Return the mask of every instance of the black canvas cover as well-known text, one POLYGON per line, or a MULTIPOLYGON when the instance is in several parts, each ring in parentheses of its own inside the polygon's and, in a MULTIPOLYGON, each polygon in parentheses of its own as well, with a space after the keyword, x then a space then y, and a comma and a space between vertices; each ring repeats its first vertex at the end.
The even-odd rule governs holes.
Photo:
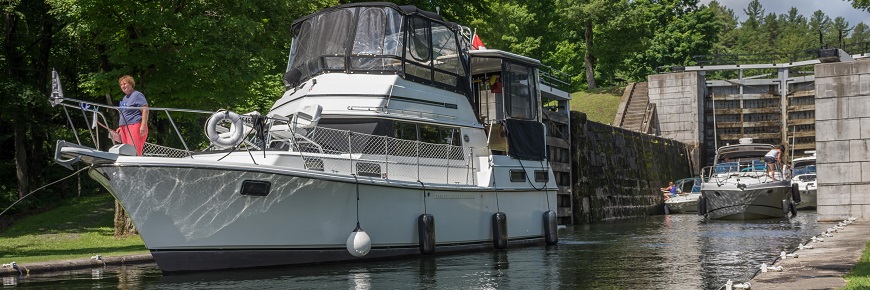
POLYGON ((508 119, 505 122, 505 128, 507 132, 508 144, 508 155, 516 159, 527 160, 541 161, 545 160, 545 155, 546 151, 545 144, 545 131, 542 123, 535 121, 508 119))

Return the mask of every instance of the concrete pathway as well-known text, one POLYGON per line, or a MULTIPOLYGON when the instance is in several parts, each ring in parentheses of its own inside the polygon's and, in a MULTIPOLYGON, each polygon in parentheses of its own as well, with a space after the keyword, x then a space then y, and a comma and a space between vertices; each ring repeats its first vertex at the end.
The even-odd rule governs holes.
MULTIPOLYGON (((857 263, 870 237, 870 221, 856 221, 837 232, 833 233, 833 237, 824 237, 824 242, 808 243, 814 248, 794 251, 799 258, 787 258, 776 262, 774 266, 780 266, 784 269, 780 272, 772 271, 760 273, 750 281, 752 289, 838 289, 844 287, 846 283, 844 276, 850 273, 857 263)), ((826 229, 834 227, 836 223, 820 223, 819 228, 826 229)))
POLYGON ((138 264, 155 262, 150 254, 141 254, 139 255, 105 257, 101 257, 101 260, 91 259, 84 259, 68 260, 45 262, 22 264, 18 264, 14 267, 8 266, 0 267, 0 276, 29 275, 50 273, 48 272, 65 271, 79 269, 94 268, 108 266, 138 264))

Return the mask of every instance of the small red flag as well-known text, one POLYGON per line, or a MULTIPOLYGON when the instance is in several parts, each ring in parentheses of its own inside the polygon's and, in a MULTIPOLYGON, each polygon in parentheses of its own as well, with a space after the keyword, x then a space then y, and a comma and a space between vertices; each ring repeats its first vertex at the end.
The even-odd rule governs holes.
POLYGON ((486 49, 482 41, 478 36, 477 34, 474 34, 471 46, 473 50, 481 50, 486 49))

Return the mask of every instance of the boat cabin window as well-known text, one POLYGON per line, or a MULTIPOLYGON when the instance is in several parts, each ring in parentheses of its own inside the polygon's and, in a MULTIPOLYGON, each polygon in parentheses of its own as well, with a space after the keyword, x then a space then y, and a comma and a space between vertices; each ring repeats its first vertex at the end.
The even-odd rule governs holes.
POLYGON ((516 119, 527 120, 535 120, 537 111, 537 89, 534 80, 534 69, 529 67, 507 62, 504 69, 505 73, 504 83, 502 85, 507 95, 505 98, 505 110, 509 117, 516 119))
MULTIPOLYGON (((383 119, 347 118, 334 118, 332 119, 321 119, 320 126, 326 128, 349 131, 371 135, 393 137, 388 144, 384 138, 368 138, 363 135, 354 137, 354 142, 360 142, 354 145, 354 151, 369 154, 386 154, 400 156, 419 156, 423 158, 447 158, 461 161, 465 158, 462 147, 462 140, 459 128, 383 119)), ((337 142, 332 133, 322 133, 326 136, 311 138, 319 142, 322 141, 331 144, 325 146, 342 152, 347 151, 347 142, 343 140, 337 142)))
POLYGON ((801 166, 795 166, 793 173, 795 175, 808 174, 815 174, 816 172, 816 165, 805 165, 801 166))
POLYGON ((320 126, 333 129, 352 131, 352 132, 372 135, 393 137, 399 139, 437 144, 448 144, 458 146, 462 146, 460 129, 451 127, 433 125, 383 119, 359 118, 331 118, 329 119, 321 119, 320 126))
POLYGON ((472 62, 472 69, 475 73, 472 79, 474 97, 481 122, 485 124, 495 123, 506 119, 529 120, 537 120, 539 106, 536 68, 507 60, 493 57, 473 57, 472 62))
POLYGON ((287 88, 295 87, 314 76, 330 72, 382 74, 400 74, 409 80, 463 93, 462 80, 466 73, 461 61, 462 52, 459 48, 456 29, 444 22, 436 15, 410 13, 397 6, 385 5, 381 6, 350 6, 312 15, 294 24, 291 32, 293 36, 287 70, 284 76, 284 81, 287 88))

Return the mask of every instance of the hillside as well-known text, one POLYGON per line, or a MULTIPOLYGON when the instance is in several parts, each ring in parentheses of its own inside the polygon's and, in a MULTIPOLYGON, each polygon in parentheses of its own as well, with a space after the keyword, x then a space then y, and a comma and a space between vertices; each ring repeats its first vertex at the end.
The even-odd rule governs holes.
POLYGON ((616 115, 621 97, 625 88, 624 86, 611 87, 596 89, 588 91, 581 91, 573 93, 570 106, 572 111, 578 111, 586 113, 588 120, 606 124, 611 124, 616 115))

